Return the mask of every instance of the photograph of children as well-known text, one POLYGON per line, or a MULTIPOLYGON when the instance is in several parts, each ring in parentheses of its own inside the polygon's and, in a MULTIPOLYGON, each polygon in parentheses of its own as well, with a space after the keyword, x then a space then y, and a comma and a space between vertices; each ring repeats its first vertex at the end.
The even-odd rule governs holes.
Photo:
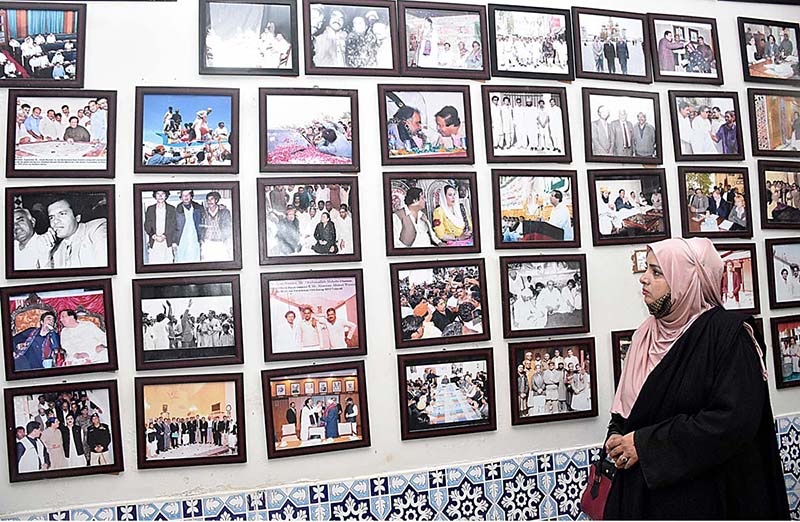
POLYGON ((585 148, 587 161, 615 163, 660 164, 662 160, 659 94, 653 93, 583 88, 583 97, 585 148))
POLYGON ((654 68, 655 80, 662 81, 715 84, 720 86, 723 82, 722 68, 715 18, 688 17, 667 15, 649 15, 655 61, 654 68))
POLYGON ((116 262, 114 250, 114 187, 105 185, 85 185, 18 188, 6 188, 6 244, 13 247, 6 259, 7 278, 30 277, 53 277, 73 274, 90 275, 108 275, 116 273, 116 262))
POLYGON ((13 90, 9 92, 8 150, 15 150, 7 158, 8 177, 114 177, 113 145, 115 140, 116 93, 112 91, 77 91, 56 96, 47 91, 23 91, 13 90), (109 143, 113 148, 109 156, 109 143))
POLYGON ((98 381, 91 382, 5 389, 7 433, 14 440, 9 442, 10 481, 14 482, 61 477, 120 472, 124 469, 121 447, 116 381, 98 381))
POLYGON ((469 91, 467 86, 419 87, 404 85, 378 85, 380 127, 381 131, 382 165, 423 164, 473 164, 474 158, 469 91))
POLYGON ((51 283, 46 285, 0 288, 5 345, 6 375, 9 380, 110 370, 117 369, 115 346, 114 321, 110 279, 90 282, 51 283))
POLYGON ((355 2, 344 0, 330 0, 326 2, 313 2, 307 0, 303 1, 304 17, 308 22, 305 32, 306 42, 306 74, 338 74, 353 75, 362 74, 377 75, 396 74, 398 69, 396 35, 396 7, 394 3, 383 0, 364 0, 355 2))
POLYGON ((767 265, 769 277, 770 307, 774 309, 800 306, 800 239, 768 239, 766 243, 767 255, 767 265))
POLYGON ((748 99, 750 108, 751 134, 754 155, 796 157, 800 156, 800 95, 793 91, 767 90, 748 89, 748 99))
POLYGON ((781 21, 753 19, 738 17, 740 43, 745 81, 752 81, 791 84, 797 84, 800 80, 800 68, 798 64, 798 53, 800 26, 796 23, 781 21))
POLYGON ((682 225, 684 237, 737 237, 748 238, 752 237, 751 196, 749 189, 748 172, 746 168, 712 168, 678 167, 679 186, 684 205, 682 209, 682 225))
POLYGON ((86 4, 62 4, 57 7, 46 4, 19 4, 14 2, 0 3, 0 71, 0 84, 4 87, 38 87, 83 88, 86 26, 86 4))
POLYGON ((243 374, 216 374, 212 375, 191 375, 160 377, 135 378, 136 398, 137 444, 138 465, 139 469, 246 462, 245 433, 245 418, 243 408, 243 374))
POLYGON ((669 208, 667 199, 665 173, 663 169, 655 169, 637 170, 589 170, 590 203, 594 245, 647 243, 670 236, 669 208))
POLYGON ((571 162, 571 151, 569 131, 567 123, 569 119, 566 106, 566 91, 562 88, 497 87, 482 86, 487 158, 487 162, 571 162))
POLYGON ((742 133, 738 118, 739 112, 737 93, 713 92, 689 92, 669 91, 674 148, 677 160, 699 161, 744 159, 744 153, 742 133))
POLYGON ((528 424, 597 416, 597 391, 594 338, 511 344, 509 358, 511 374, 516 377, 511 379, 512 407, 512 425, 528 424))
POLYGON ((315 366, 311 372, 308 367, 288 368, 262 371, 262 388, 264 396, 268 459, 370 446, 370 436, 363 360, 356 362, 315 366), (329 384, 334 381, 349 378, 354 387, 344 393, 335 391, 329 384), (291 387, 292 397, 286 397, 277 393, 278 386, 291 387), (300 394, 300 383, 304 384, 304 392, 300 394))
POLYGON ((559 248, 580 246, 579 222, 577 188, 577 175, 574 171, 492 170, 495 213, 495 245, 498 249, 541 247, 559 248))
POLYGON ((278 263, 323 263, 331 261, 360 261, 360 228, 359 223, 357 178, 346 178, 271 178, 258 180, 260 259, 262 265, 278 263), (297 185, 298 180, 310 185, 297 185))
POLYGON ((772 332, 773 356, 774 354, 776 388, 784 388, 800 386, 800 316, 795 316, 775 317, 770 319, 772 332))
POLYGON ((759 161, 759 176, 760 182, 764 188, 761 194, 761 228, 780 228, 793 229, 800 228, 800 163, 786 163, 759 161))
POLYGON ((434 173, 385 173, 384 178, 384 202, 386 226, 387 255, 413 255, 436 251, 440 253, 444 249, 453 253, 480 252, 480 242, 477 219, 478 215, 477 198, 473 191, 477 185, 475 173, 450 173, 450 177, 446 178, 434 173))
POLYGON ((574 79, 574 65, 571 46, 572 32, 570 11, 533 7, 489 5, 490 42, 492 42, 492 76, 518 77, 544 79, 569 80, 574 79))
POLYGON ((755 245, 745 243, 741 244, 714 244, 724 263, 724 269, 720 292, 721 300, 726 310, 733 310, 751 314, 758 314, 760 310, 760 305, 755 245))
POLYGON ((190 284, 184 278, 133 280, 134 307, 137 312, 134 331, 138 370, 232 364, 242 363, 241 322, 238 276, 193 277, 190 284))
POLYGON ((400 40, 404 45, 402 73, 414 76, 460 78, 488 79, 490 72, 487 42, 486 7, 461 4, 450 4, 431 2, 417 2, 401 0, 398 4, 400 16, 400 40))
POLYGON ((614 392, 619 384, 628 350, 629 350, 632 343, 632 338, 635 330, 623 330, 619 331, 612 331, 612 357, 614 376, 614 392))
POLYGON ((238 108, 239 89, 219 89, 176 87, 136 87, 136 117, 135 150, 139 157, 134 160, 134 173, 177 172, 238 173, 238 108))

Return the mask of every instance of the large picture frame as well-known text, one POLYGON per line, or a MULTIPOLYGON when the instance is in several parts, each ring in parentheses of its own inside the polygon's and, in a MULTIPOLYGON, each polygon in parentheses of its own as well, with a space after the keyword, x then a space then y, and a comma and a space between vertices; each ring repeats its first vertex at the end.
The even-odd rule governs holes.
MULTIPOLYGON (((800 85, 800 75, 787 58, 793 58, 795 62, 798 58, 798 47, 800 43, 800 24, 793 22, 737 17, 743 73, 745 81, 781 84, 786 85, 800 85), (753 29, 760 30, 757 34, 764 34, 768 29, 770 33, 763 41, 764 45, 756 38, 753 29), (784 39, 788 39, 792 46, 792 51, 787 53, 780 47, 784 39), (768 42, 773 30, 782 33, 780 41, 768 42), (771 42, 777 46, 779 61, 775 59, 775 50, 766 49, 771 42), (755 38, 750 45, 750 37, 755 38)), ((783 3, 792 3, 790 0, 783 3)))
POLYGON ((800 386, 800 350, 800 315, 790 315, 792 316, 774 317, 770 318, 771 331, 776 388, 783 389, 800 386))
POLYGON ((678 171, 678 181, 681 207, 682 236, 687 237, 732 238, 751 238, 753 234, 753 225, 751 208, 754 203, 749 183, 749 173, 747 168, 727 167, 699 167, 679 166, 678 171))
POLYGON ((619 330, 611 332, 612 338, 612 358, 614 381, 614 392, 618 388, 620 381, 627 353, 631 346, 633 334, 636 332, 634 328, 629 330, 619 330))
POLYGON ((721 297, 725 309, 749 315, 757 315, 761 312, 758 273, 758 265, 755 244, 751 243, 715 243, 714 245, 724 263, 723 279, 721 286, 721 297))
POLYGON ((697 83, 722 85, 724 80, 716 19, 710 18, 650 13, 648 17, 651 37, 651 46, 653 57, 653 72, 655 81, 682 83, 697 83), (685 37, 679 39, 675 35, 685 37), (667 33, 672 37, 668 38, 667 33))
POLYGON ((776 309, 791 308, 800 306, 800 239, 795 238, 766 239, 766 253, 770 309, 776 309), (776 267, 776 261, 781 264, 776 267))
POLYGON ((670 117, 676 161, 736 161, 745 159, 745 143, 743 138, 738 96, 738 92, 702 91, 677 91, 669 90, 670 117))
POLYGON ((757 156, 762 156, 800 158, 800 135, 794 132, 793 127, 800 126, 800 92, 784 90, 748 88, 747 92, 750 117, 750 130, 752 146, 752 155, 757 156), (781 120, 781 115, 793 114, 791 121, 781 120), (780 144, 774 139, 779 134, 780 144))
POLYGON ((762 161, 758 161, 758 168, 759 180, 757 193, 759 194, 762 229, 800 229, 800 162, 762 161), (793 189, 789 191, 792 186, 799 187, 793 189))

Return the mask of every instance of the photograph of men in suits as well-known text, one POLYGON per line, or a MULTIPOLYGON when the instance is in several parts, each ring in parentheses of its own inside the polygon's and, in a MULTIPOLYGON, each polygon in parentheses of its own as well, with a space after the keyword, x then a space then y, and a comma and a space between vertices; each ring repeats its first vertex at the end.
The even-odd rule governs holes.
POLYGON ((606 106, 602 105, 597 108, 598 119, 593 121, 591 127, 591 135, 592 151, 593 155, 604 156, 608 156, 613 155, 614 145, 610 125, 608 121, 610 113, 606 106))
POLYGON ((642 112, 638 112, 637 119, 638 124, 634 127, 633 138, 633 155, 637 157, 656 157, 656 134, 655 127, 647 121, 647 116, 642 112))
POLYGON ((627 157, 633 156, 633 125, 627 120, 627 110, 621 109, 618 114, 618 120, 611 123, 612 142, 614 146, 613 153, 614 156, 627 157))
POLYGON ((619 158, 621 162, 637 163, 637 158, 642 158, 642 163, 654 163, 653 159, 659 157, 660 132, 656 118, 657 103, 654 98, 644 95, 640 96, 633 93, 629 96, 622 92, 584 89, 584 100, 585 128, 590 134, 586 140, 591 142, 591 152, 588 159, 592 162, 592 156, 597 157, 596 161, 605 161, 601 157, 619 158), (594 118, 589 122, 589 114, 594 118))

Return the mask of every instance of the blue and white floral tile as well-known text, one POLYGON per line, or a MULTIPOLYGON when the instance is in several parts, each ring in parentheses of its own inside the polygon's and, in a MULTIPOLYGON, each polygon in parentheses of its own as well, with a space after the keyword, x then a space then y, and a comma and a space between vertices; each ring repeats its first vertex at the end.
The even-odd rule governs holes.
POLYGON ((361 499, 355 496, 352 492, 348 492, 344 498, 337 502, 331 502, 330 506, 331 512, 331 520, 363 520, 369 518, 370 510, 370 506, 369 499, 361 499))
POLYGON ((328 489, 328 485, 324 484, 315 484, 310 486, 310 499, 312 504, 325 503, 329 501, 328 489))
MULTIPOLYGON (((202 499, 198 498, 193 498, 191 499, 184 499, 182 502, 182 518, 184 519, 203 518, 203 503, 202 499)), ((129 520, 135 520, 134 518, 129 520)))
POLYGON ((264 510, 259 510, 257 511, 249 511, 247 515, 247 521, 269 521, 268 511, 264 510))
POLYGON ((431 490, 419 491, 409 483, 402 491, 390 496, 390 509, 388 517, 389 520, 407 520, 411 519, 420 520, 433 520, 435 514, 443 508, 446 502, 446 489, 431 490), (438 509, 432 505, 435 500, 439 502, 438 509), (431 494, 437 491, 439 492, 432 501, 431 494))
POLYGON ((373 496, 370 500, 370 515, 376 520, 387 520, 389 514, 391 510, 391 498, 387 495, 382 495, 378 496, 373 496))
POLYGON ((70 520, 70 511, 58 511, 54 512, 48 514, 48 520, 55 521, 66 521, 70 520))
POLYGON ((580 468, 573 463, 571 461, 564 470, 555 472, 555 486, 551 494, 552 498, 557 501, 558 509, 558 517, 568 516, 574 519, 580 514, 580 497, 586 486, 588 474, 587 466, 580 468))
POLYGON ((490 502, 486 497, 483 484, 473 484, 468 481, 462 481, 459 486, 448 488, 448 502, 442 513, 450 520, 483 520, 490 506, 490 502))
POLYGON ((322 521, 331 520, 331 511, 330 504, 326 502, 327 503, 320 503, 313 505, 309 508, 310 520, 317 521, 322 521))
POLYGON ((227 505, 223 505, 223 506, 215 515, 211 516, 207 516, 202 520, 207 521, 222 521, 243 520, 247 519, 247 512, 233 512, 227 505))
POLYGON ((299 507, 287 502, 280 510, 271 510, 266 513, 267 520, 287 521, 296 520, 310 520, 309 509, 308 507, 299 507))
POLYGON ((537 476, 527 476, 522 470, 518 470, 514 477, 502 481, 502 490, 498 505, 503 511, 506 520, 533 520, 541 518, 539 508, 547 495, 538 486, 537 476))

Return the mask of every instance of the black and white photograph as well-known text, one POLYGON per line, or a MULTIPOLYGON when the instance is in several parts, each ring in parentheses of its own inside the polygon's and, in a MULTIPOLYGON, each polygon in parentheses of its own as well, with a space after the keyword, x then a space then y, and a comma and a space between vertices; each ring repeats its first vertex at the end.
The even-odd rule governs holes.
POLYGON ((800 47, 800 25, 796 22, 769 20, 739 17, 738 22, 741 53, 745 81, 749 81, 795 85, 800 84, 800 67, 798 63, 798 51, 800 47))
POLYGON ((759 161, 759 183, 762 188, 759 192, 761 200, 761 227, 765 229, 800 229, 800 163, 790 162, 781 162, 759 161))
POLYGON ((723 84, 722 64, 715 18, 690 17, 662 14, 650 14, 649 18, 652 37, 655 80, 660 81, 692 83, 723 84))
POLYGON ((744 153, 742 131, 739 121, 740 112, 737 92, 716 92, 669 91, 669 96, 673 141, 677 161, 744 160, 744 153))
POLYGON ((766 239, 766 252, 769 286, 770 308, 774 309, 795 307, 800 306, 800 239, 794 238, 786 238, 782 239, 766 239))

